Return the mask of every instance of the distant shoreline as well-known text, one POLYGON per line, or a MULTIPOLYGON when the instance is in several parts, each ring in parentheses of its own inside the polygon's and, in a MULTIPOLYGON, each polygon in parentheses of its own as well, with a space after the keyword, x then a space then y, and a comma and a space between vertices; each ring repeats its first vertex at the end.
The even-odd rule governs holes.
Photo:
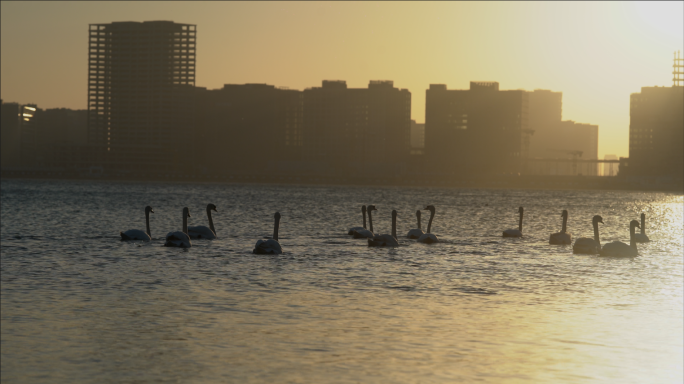
POLYGON ((500 176, 460 179, 451 176, 423 175, 411 175, 400 177, 381 177, 377 178, 344 176, 337 177, 313 175, 276 175, 272 174, 254 175, 179 175, 171 174, 154 177, 138 177, 110 176, 90 177, 71 172, 49 171, 2 171, 0 180, 52 180, 75 181, 152 183, 209 184, 261 184, 339 186, 376 187, 462 188, 485 189, 555 190, 604 190, 684 193, 684 186, 681 180, 674 180, 662 178, 633 178, 594 176, 538 176, 534 175, 510 176, 500 176))

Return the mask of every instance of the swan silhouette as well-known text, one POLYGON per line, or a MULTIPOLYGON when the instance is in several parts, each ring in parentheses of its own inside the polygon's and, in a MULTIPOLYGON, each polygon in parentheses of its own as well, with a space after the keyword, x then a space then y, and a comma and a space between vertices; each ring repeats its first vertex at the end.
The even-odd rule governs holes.
POLYGON ((510 229, 503 231, 503 237, 521 237, 523 236, 522 232, 523 222, 523 211, 524 213, 523 207, 519 207, 519 226, 517 230, 515 229, 510 229))
POLYGON ((425 233, 421 228, 421 211, 417 209, 416 213, 417 221, 417 228, 412 229, 408 232, 407 237, 407 238, 412 239, 417 239, 421 236, 425 234, 425 233))
POLYGON ((640 233, 634 235, 635 242, 639 243, 643 243, 650 242, 650 241, 649 237, 645 234, 645 215, 643 212, 641 215, 641 222, 640 233))
MULTIPOLYGON (((368 219, 370 230, 363 228, 356 230, 353 234, 353 238, 365 238, 372 239, 375 235, 373 234, 372 211, 377 210, 374 205, 368 205, 366 211, 368 215, 368 219)), ((364 225, 365 223, 365 215, 364 217, 364 225)))
POLYGON ((639 222, 633 219, 630 223, 630 246, 624 243, 619 241, 615 241, 610 243, 605 244, 602 248, 600 252, 600 256, 617 257, 634 257, 638 256, 635 238, 635 228, 639 226, 639 222))
POLYGON ((562 228, 560 232, 551 234, 549 240, 549 244, 558 245, 572 244, 572 235, 566 232, 566 228, 568 216, 568 211, 564 209, 561 216, 563 220, 562 223, 562 228))
POLYGON ((378 235, 368 239, 368 246, 382 247, 387 246, 397 246, 399 245, 396 238, 396 225, 397 211, 393 209, 392 214, 392 234, 390 235, 386 234, 378 235))
POLYGON ((149 214, 154 212, 151 206, 146 206, 145 208, 146 228, 146 232, 140 230, 134 229, 123 232, 120 232, 121 240, 136 240, 151 241, 151 234, 149 220, 149 214))
POLYGON ((431 233, 431 225, 433 221, 435 214, 435 208, 433 205, 429 205, 424 209, 430 211, 431 215, 428 223, 427 232, 418 238, 418 242, 429 244, 440 242, 435 235, 431 233))
POLYGON ((365 230, 366 228, 366 211, 367 209, 365 205, 363 205, 362 208, 363 222, 363 226, 361 227, 353 227, 349 229, 348 234, 353 236, 357 230, 365 230))
POLYGON ((206 210, 209 224, 209 228, 205 226, 194 226, 188 228, 188 234, 191 239, 216 239, 216 234, 213 223, 212 217, 211 210, 217 211, 216 206, 211 203, 207 205, 206 210))
POLYGON ((601 249, 599 235, 598 222, 603 224, 602 217, 598 215, 595 215, 592 220, 592 222, 594 233, 594 239, 584 237, 576 239, 576 240, 573 246, 573 254, 598 254, 601 249))
POLYGON ((282 254, 282 250, 280 245, 278 241, 278 234, 279 224, 281 216, 279 212, 276 212, 274 216, 275 221, 273 235, 272 239, 264 240, 258 240, 253 251, 254 254, 282 254))
POLYGON ((190 239, 187 233, 188 229, 187 223, 190 216, 189 210, 186 206, 183 210, 183 224, 182 231, 169 232, 166 236, 166 240, 164 246, 188 248, 192 246, 190 239))

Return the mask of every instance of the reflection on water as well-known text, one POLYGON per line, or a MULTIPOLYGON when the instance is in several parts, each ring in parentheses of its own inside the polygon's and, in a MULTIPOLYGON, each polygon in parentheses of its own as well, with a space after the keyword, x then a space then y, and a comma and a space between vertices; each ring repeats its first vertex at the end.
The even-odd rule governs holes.
POLYGON ((663 193, 268 186, 58 182, 54 181, 2 181, 2 359, 2 382, 369 382, 650 382, 679 382, 683 381, 683 197, 663 193), (602 242, 629 240, 629 222, 645 212, 650 243, 639 244, 640 256, 632 260, 573 255, 570 246, 548 246, 548 235, 561 229, 561 210, 569 210, 568 228, 574 238, 592 236, 591 217, 599 213, 606 223, 600 227, 602 242), (389 233, 392 208, 398 211, 398 234, 402 236, 415 226, 415 211, 431 204, 438 208, 432 230, 443 242, 426 246, 404 238, 397 249, 367 248, 365 241, 346 237, 348 227, 361 225, 360 205, 375 204, 374 225, 376 232, 389 233), (204 207, 211 201, 219 208, 213 217, 219 240, 194 242, 189 251, 162 247, 164 234, 181 227, 183 206, 191 208, 190 225, 207 225, 204 207), (280 237, 284 255, 264 256, 250 254, 256 240, 271 235, 273 212, 282 213, 280 237), (118 231, 144 228, 144 206, 152 205, 152 243, 119 242, 118 231), (501 230, 517 227, 517 206, 525 206, 524 239, 501 239, 501 230))

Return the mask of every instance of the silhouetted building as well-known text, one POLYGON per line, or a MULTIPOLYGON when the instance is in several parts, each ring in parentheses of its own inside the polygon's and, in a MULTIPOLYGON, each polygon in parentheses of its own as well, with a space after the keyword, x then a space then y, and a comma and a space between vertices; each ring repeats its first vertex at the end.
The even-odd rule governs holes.
POLYGON ((97 147, 100 157, 95 160, 110 168, 121 170, 166 170, 183 165, 187 156, 185 147, 189 130, 183 123, 187 123, 187 106, 193 104, 190 99, 195 80, 196 25, 180 24, 169 21, 147 21, 143 22, 116 22, 109 24, 93 24, 89 25, 88 118, 88 142, 97 147))
POLYGON ((348 89, 345 81, 323 81, 321 86, 304 90, 304 134, 303 161, 320 166, 320 170, 337 174, 363 174, 394 175, 402 173, 410 153, 411 95, 408 90, 395 88, 392 81, 370 81, 368 88, 348 89))
POLYGON ((529 130, 534 132, 530 133, 529 142, 529 148, 527 153, 527 157, 536 158, 544 158, 549 157, 548 149, 555 147, 559 140, 556 133, 558 126, 562 119, 562 92, 555 92, 548 90, 535 90, 529 93, 529 112, 528 116, 529 126, 529 130))
POLYGON ((446 85, 440 84, 431 84, 426 94, 425 151, 431 170, 459 175, 515 174, 519 172, 522 138, 522 131, 528 129, 528 92, 517 90, 500 91, 498 82, 470 82, 470 90, 447 90, 446 85))
POLYGON ((425 145, 425 124, 416 123, 416 120, 411 120, 411 146, 412 150, 415 149, 423 149, 425 145))
POLYGON ((63 108, 57 109, 48 109, 41 112, 36 121, 38 137, 35 158, 36 165, 42 167, 55 167, 72 169, 85 168, 91 165, 88 156, 91 152, 87 144, 87 110, 74 110, 63 108))
POLYGON ((197 129, 191 139, 196 147, 193 163, 199 165, 200 171, 225 172, 237 173, 242 172, 271 172, 277 163, 300 160, 303 143, 303 96, 301 91, 277 88, 266 84, 226 84, 222 89, 199 91, 196 97, 197 129))
POLYGON ((0 139, 1 147, 1 168, 16 167, 20 166, 20 147, 21 143, 20 122, 21 117, 20 110, 20 105, 17 103, 8 103, 2 102, 0 115, 1 119, 0 127, 1 131, 0 139))
POLYGON ((670 87, 642 87, 641 93, 631 94, 630 103, 629 158, 626 166, 620 169, 628 176, 669 176, 679 179, 683 178, 684 170, 684 87, 680 86, 670 87))

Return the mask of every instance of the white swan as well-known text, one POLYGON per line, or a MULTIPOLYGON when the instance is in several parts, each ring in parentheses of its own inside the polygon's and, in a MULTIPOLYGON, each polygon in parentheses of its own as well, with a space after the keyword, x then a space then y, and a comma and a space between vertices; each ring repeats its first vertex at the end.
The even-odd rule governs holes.
POLYGON ((365 230, 366 228, 366 207, 364 204, 362 207, 363 222, 363 226, 361 227, 353 227, 349 229, 348 234, 353 236, 356 231, 361 230, 365 230))
POLYGON ((125 232, 120 232, 121 240, 138 240, 149 241, 151 240, 151 236, 149 220, 149 213, 154 213, 154 212, 151 206, 145 206, 146 228, 146 232, 139 230, 135 229, 129 230, 125 232))
POLYGON ((377 235, 371 239, 368 239, 368 246, 375 246, 379 247, 390 246, 399 246, 398 242, 396 238, 396 222, 397 214, 396 210, 392 210, 392 235, 385 234, 381 235, 377 235))
POLYGON ((642 233, 636 234, 635 233, 634 238, 637 243, 643 243, 650 242, 650 241, 649 237, 645 234, 645 215, 643 212, 641 215, 641 223, 640 232, 642 233))
POLYGON ((373 230, 372 216, 371 213, 372 211, 377 210, 374 205, 369 205, 366 210, 366 211, 368 215, 368 219, 370 230, 364 228, 356 230, 353 235, 353 238, 366 238, 370 239, 374 237, 373 230))
POLYGON ((562 228, 560 232, 551 234, 549 240, 549 244, 558 245, 564 245, 572 243, 572 235, 566 232, 566 228, 568 216, 568 211, 564 209, 561 215, 563 219, 562 224, 562 228))
POLYGON ((523 207, 519 207, 519 226, 517 230, 515 229, 510 229, 503 231, 503 237, 521 237, 523 236, 522 232, 523 214, 523 207))
POLYGON ((190 215, 189 210, 186 206, 183 210, 183 224, 182 231, 169 232, 166 236, 166 240, 164 246, 177 247, 188 248, 192 246, 190 239, 187 233, 188 231, 187 220, 190 215))
POLYGON ((605 244, 602 248, 600 252, 600 256, 617 257, 634 257, 638 256, 638 254, 636 246, 636 242, 634 236, 636 227, 639 227, 639 222, 633 219, 630 223, 630 246, 624 243, 619 241, 615 241, 610 243, 605 244))
POLYGON ((433 234, 429 232, 431 232, 431 226, 433 219, 435 215, 435 207, 432 205, 428 205, 430 206, 426 206, 425 210, 429 210, 431 214, 428 225, 427 232, 418 238, 418 242, 424 243, 428 244, 437 243, 438 241, 437 237, 433 234))
POLYGON ((278 241, 278 235, 279 223, 281 216, 279 212, 276 212, 274 216, 275 220, 274 230, 272 239, 264 240, 258 240, 253 251, 254 254, 282 254, 282 250, 280 245, 278 241))
POLYGON ((412 229, 408 232, 407 237, 407 238, 412 239, 417 239, 421 236, 425 234, 425 233, 421 228, 421 214, 420 210, 416 210, 417 222, 417 228, 412 229))
POLYGON ((216 234, 213 223, 212 217, 211 210, 217 211, 215 204, 208 204, 206 208, 207 215, 209 224, 209 228, 205 226, 198 226, 188 227, 188 234, 191 239, 216 239, 216 234))
POLYGON ((573 246, 573 254, 598 254, 601 249, 599 234, 598 223, 603 223, 601 216, 595 215, 592 220, 594 235, 594 239, 588 238, 577 238, 573 246))

